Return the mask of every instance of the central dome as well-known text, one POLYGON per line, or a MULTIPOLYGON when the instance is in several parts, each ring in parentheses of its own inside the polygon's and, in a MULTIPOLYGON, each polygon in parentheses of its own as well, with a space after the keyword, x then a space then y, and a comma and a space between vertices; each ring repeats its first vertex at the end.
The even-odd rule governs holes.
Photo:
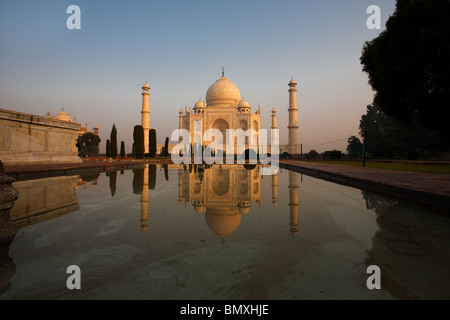
POLYGON ((236 85, 235 85, 229 80, 223 76, 214 83, 214 84, 209 87, 206 94, 206 100, 207 106, 227 106, 231 105, 234 106, 239 103, 241 99, 241 95, 239 90, 236 85))

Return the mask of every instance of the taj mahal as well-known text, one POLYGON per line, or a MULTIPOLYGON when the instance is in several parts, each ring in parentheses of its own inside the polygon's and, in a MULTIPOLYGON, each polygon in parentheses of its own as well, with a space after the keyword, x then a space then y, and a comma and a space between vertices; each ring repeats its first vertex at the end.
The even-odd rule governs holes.
MULTIPOLYGON (((193 135, 203 135, 208 129, 216 129, 220 131, 225 138, 227 129, 241 129, 245 131, 252 129, 245 141, 245 149, 250 148, 258 152, 260 140, 261 118, 261 111, 260 104, 253 113, 252 108, 249 104, 241 95, 239 88, 231 81, 225 77, 224 70, 222 67, 222 76, 207 89, 205 97, 206 101, 200 99, 195 103, 193 107, 185 107, 179 111, 179 121, 178 128, 189 130, 191 137, 191 141, 198 141, 202 138, 193 135), (201 128, 194 127, 195 123, 201 123, 201 128)), ((293 79, 288 83, 289 89, 289 121, 288 130, 289 132, 287 145, 280 145, 280 153, 287 152, 292 155, 296 155, 300 154, 300 146, 298 141, 297 98, 296 100, 297 88, 297 83, 293 79)), ((150 105, 149 101, 150 91, 150 87, 146 82, 142 88, 142 126, 144 129, 144 144, 146 154, 148 151, 148 133, 150 129, 150 105)), ((277 124, 277 110, 273 107, 272 114, 272 124, 271 129, 278 129, 277 124)), ((208 145, 211 141, 201 141, 204 146, 208 145)))

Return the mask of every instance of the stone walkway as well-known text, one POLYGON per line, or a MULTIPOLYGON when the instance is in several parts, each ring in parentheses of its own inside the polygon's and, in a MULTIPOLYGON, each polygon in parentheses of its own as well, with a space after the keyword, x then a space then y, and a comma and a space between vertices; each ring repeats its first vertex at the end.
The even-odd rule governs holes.
POLYGON ((280 167, 334 182, 380 193, 385 194, 417 203, 438 208, 450 214, 450 174, 433 174, 371 168, 367 168, 345 165, 334 164, 316 163, 294 160, 280 160, 280 167))

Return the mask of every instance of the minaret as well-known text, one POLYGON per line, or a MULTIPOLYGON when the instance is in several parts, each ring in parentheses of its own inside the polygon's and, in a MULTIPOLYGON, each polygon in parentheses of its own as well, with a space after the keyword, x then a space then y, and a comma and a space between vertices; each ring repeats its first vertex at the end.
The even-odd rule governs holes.
POLYGON ((294 237, 298 234, 298 209, 299 205, 298 198, 298 191, 299 187, 298 178, 298 173, 290 171, 289 174, 289 196, 290 218, 290 228, 289 230, 294 237))
POLYGON ((289 114, 289 123, 288 128, 289 132, 288 145, 288 151, 291 155, 296 154, 300 154, 300 146, 298 140, 298 128, 297 112, 298 112, 296 95, 297 91, 297 84, 292 77, 288 85, 289 87, 289 110, 288 108, 289 114))
POLYGON ((141 220, 140 218, 141 225, 141 229, 145 232, 148 228, 148 201, 149 203, 148 196, 149 191, 148 184, 149 166, 147 163, 145 166, 143 177, 143 190, 141 194, 141 220))
MULTIPOLYGON (((179 128, 180 130, 183 129, 183 117, 184 113, 182 109, 179 112, 179 128)), ((180 142, 182 141, 182 137, 180 134, 179 141, 180 142)))
POLYGON ((277 142, 278 138, 278 133, 274 130, 278 129, 277 126, 277 113, 276 115, 277 110, 274 108, 273 107, 272 114, 272 125, 271 129, 273 129, 273 131, 271 133, 271 153, 273 154, 279 154, 279 149, 278 152, 275 153, 274 149, 273 151, 272 148, 273 146, 278 145, 279 145, 279 142, 277 142))
POLYGON ((143 85, 142 90, 143 90, 142 95, 143 96, 142 101, 142 112, 141 110, 142 118, 142 126, 144 130, 144 147, 145 153, 149 153, 149 132, 150 128, 149 117, 150 112, 149 109, 149 99, 150 91, 149 93, 150 88, 147 82, 143 85))

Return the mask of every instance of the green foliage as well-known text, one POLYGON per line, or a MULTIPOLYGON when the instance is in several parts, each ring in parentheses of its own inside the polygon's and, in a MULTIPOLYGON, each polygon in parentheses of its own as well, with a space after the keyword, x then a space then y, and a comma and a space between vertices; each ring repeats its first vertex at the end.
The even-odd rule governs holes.
POLYGON ((407 127, 394 118, 383 113, 381 109, 375 105, 368 105, 366 114, 361 117, 359 128, 360 130, 360 135, 364 137, 364 132, 367 132, 366 138, 366 151, 369 156, 376 158, 406 158, 409 150, 418 150, 421 155, 437 156, 439 148, 439 137, 436 131, 419 124, 415 119, 407 127))
POLYGON ((135 158, 136 157, 136 153, 135 149, 136 151, 135 147, 135 143, 133 142, 132 146, 132 150, 131 157, 135 158))
POLYGON ((145 150, 144 147, 144 131, 142 126, 137 124, 134 128, 133 136, 135 148, 135 157, 138 159, 143 159, 145 150))
POLYGON ((115 159, 116 158, 117 158, 118 149, 117 146, 117 130, 115 124, 113 124, 113 125, 110 136, 110 150, 111 154, 110 156, 115 159))
POLYGON ((121 141, 120 157, 123 158, 124 158, 126 154, 125 150, 125 146, 124 141, 121 141))
POLYGON ((157 150, 157 141, 156 130, 154 129, 150 129, 149 132, 149 157, 153 158, 156 156, 157 150))
POLYGON ((289 159, 291 158, 291 154, 287 152, 283 152, 281 156, 281 159, 289 159))
POLYGON ((310 158, 316 158, 314 157, 318 156, 319 153, 315 150, 310 150, 308 154, 310 158))
POLYGON ((363 149, 363 145, 359 138, 355 136, 352 136, 348 138, 347 143, 348 143, 347 148, 347 152, 350 157, 361 157, 362 155, 363 149))
POLYGON ((90 132, 88 132, 78 137, 77 140, 76 145, 78 149, 78 155, 81 157, 87 157, 99 153, 99 144, 101 141, 100 137, 90 132))
MULTIPOLYGON (((443 115, 447 113, 450 100, 450 0, 397 0, 396 9, 393 15, 387 20, 386 29, 377 38, 365 43, 362 51, 361 62, 363 69, 369 76, 369 83, 375 92, 374 102, 385 114, 393 117, 404 125, 414 124, 414 120, 424 126, 437 132, 441 140, 441 150, 448 150, 450 143, 450 122, 443 115)), ((394 150, 399 146, 387 144, 385 148, 394 150)))
POLYGON ((106 141, 106 156, 107 158, 111 157, 111 150, 110 141, 108 138, 106 141))

